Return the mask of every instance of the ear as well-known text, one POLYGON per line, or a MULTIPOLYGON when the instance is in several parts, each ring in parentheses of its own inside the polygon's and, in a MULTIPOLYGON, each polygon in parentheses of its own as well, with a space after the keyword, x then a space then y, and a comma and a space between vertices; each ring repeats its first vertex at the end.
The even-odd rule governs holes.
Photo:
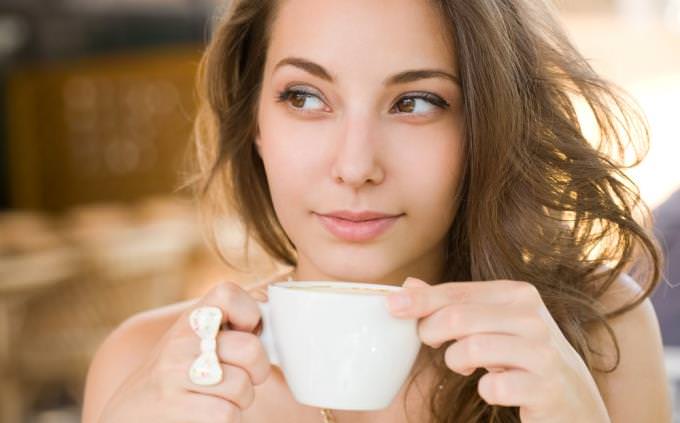
POLYGON ((259 131, 259 127, 258 130, 257 130, 254 142, 258 155, 261 156, 261 144, 260 146, 261 141, 259 131))

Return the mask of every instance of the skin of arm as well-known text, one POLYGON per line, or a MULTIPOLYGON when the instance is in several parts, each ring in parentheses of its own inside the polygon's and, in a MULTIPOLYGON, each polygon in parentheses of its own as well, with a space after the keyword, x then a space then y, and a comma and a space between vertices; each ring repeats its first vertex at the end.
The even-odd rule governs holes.
POLYGON ((87 375, 81 419, 83 423, 94 423, 98 422, 105 405, 128 376, 143 364, 148 354, 165 332, 183 311, 195 301, 191 300, 173 304, 139 313, 130 317, 113 330, 98 348, 91 362, 87 375))
MULTIPOLYGON (((664 355, 659 326, 651 301, 647 299, 638 306, 627 313, 610 320, 610 325, 616 334, 620 350, 620 362, 616 370, 610 373, 595 372, 594 377, 609 413, 612 423, 657 422, 671 422, 672 408, 665 368, 664 355)), ((622 274, 618 284, 605 295, 603 302, 607 308, 616 307, 628 301, 640 292, 640 286, 630 277, 622 274)), ((597 367, 610 368, 615 359, 613 345, 603 329, 595 334, 600 346, 596 348, 607 353, 597 367)))

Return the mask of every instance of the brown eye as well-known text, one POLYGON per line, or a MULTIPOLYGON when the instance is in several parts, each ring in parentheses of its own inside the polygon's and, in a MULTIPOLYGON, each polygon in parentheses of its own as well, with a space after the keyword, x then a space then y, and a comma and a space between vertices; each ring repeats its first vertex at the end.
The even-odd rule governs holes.
POLYGON ((304 113, 310 113, 323 111, 325 104, 317 95, 306 91, 294 89, 287 89, 277 94, 276 101, 288 104, 294 110, 304 113))
POLYGON ((412 113, 415 108, 415 99, 413 98, 404 98, 397 102, 397 107, 401 113, 412 113), (402 107, 399 106, 401 105, 402 107))
POLYGON ((290 100, 292 105, 297 108, 303 108, 304 105, 308 95, 304 94, 297 93, 291 95, 290 100))
POLYGON ((401 114, 426 115, 434 112, 436 108, 445 109, 449 108, 449 104, 438 96, 428 93, 420 93, 417 95, 404 96, 395 103, 392 110, 396 109, 396 113, 401 114))

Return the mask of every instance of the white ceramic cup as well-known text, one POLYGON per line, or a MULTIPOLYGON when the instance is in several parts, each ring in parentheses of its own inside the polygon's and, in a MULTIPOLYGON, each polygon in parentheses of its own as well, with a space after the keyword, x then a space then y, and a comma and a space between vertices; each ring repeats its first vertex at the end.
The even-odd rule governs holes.
POLYGON ((386 408, 392 401, 409 375, 421 346, 417 331, 417 319, 394 318, 388 310, 385 291, 400 291, 402 287, 363 283, 320 281, 291 281, 273 283, 268 286, 268 303, 258 302, 263 322, 260 338, 272 363, 280 368, 296 400, 303 404, 322 408, 356 410, 373 410, 386 408), (341 291, 326 291, 291 289, 318 286, 341 288, 341 291), (351 293, 346 288, 368 288, 376 291, 372 293, 351 293))

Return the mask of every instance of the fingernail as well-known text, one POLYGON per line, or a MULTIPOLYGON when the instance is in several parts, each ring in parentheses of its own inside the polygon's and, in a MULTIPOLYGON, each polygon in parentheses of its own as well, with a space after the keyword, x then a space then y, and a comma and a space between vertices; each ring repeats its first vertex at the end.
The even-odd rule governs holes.
POLYGON ((400 294, 395 294, 388 297, 388 303, 391 310, 395 312, 402 311, 406 309, 410 306, 411 302, 410 296, 404 293, 398 293, 400 294))
POLYGON ((402 285, 403 287, 410 286, 423 286, 430 285, 425 282, 419 279, 411 277, 407 277, 407 278, 402 285))
POLYGON ((252 291, 251 294, 251 296, 255 299, 260 302, 267 302, 268 300, 268 296, 265 292, 259 291, 252 291))

